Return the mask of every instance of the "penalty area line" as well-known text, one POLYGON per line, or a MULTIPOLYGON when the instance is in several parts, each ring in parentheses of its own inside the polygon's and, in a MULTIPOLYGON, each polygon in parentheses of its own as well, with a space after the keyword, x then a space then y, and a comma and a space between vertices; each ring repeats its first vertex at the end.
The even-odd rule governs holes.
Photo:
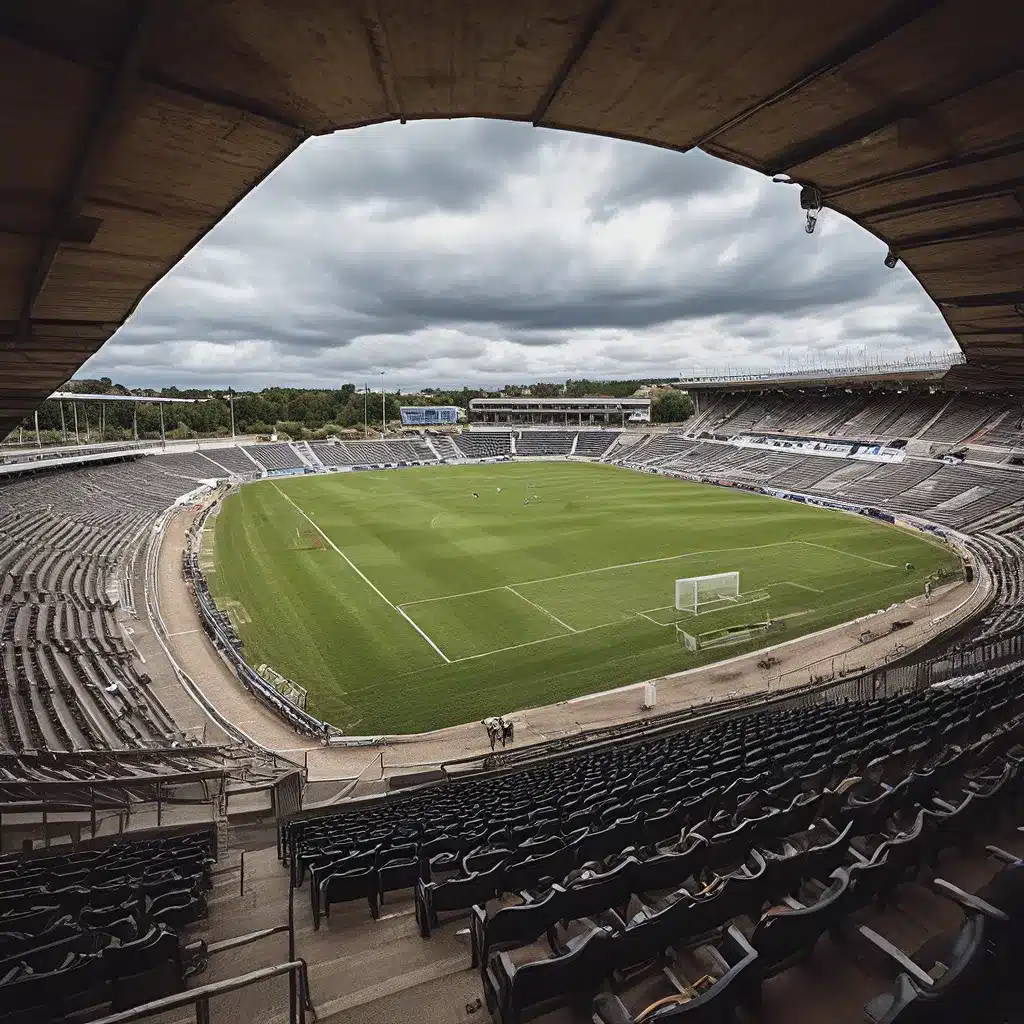
POLYGON ((447 663, 452 662, 437 645, 410 617, 402 608, 396 606, 383 593, 333 541, 305 511, 278 487, 276 483, 271 483, 274 488, 313 528, 325 541, 335 553, 339 555, 360 578, 391 608, 404 618, 441 658, 447 663))
POLYGON ((549 617, 557 624, 572 633, 578 632, 577 630, 556 616, 547 609, 516 591, 513 586, 506 586, 505 589, 549 617))
POLYGON ((867 562, 871 564, 896 570, 899 566, 889 563, 884 562, 864 556, 855 552, 847 551, 816 542, 802 540, 798 540, 797 543, 829 551, 835 554, 843 555, 849 557, 867 562))
MULTIPOLYGON (((524 648, 567 638, 570 634, 561 634, 543 638, 458 658, 451 660, 455 664, 486 657, 500 653, 524 648)), ((586 633, 628 623, 629 619, 619 619, 575 630, 575 635, 586 633)))

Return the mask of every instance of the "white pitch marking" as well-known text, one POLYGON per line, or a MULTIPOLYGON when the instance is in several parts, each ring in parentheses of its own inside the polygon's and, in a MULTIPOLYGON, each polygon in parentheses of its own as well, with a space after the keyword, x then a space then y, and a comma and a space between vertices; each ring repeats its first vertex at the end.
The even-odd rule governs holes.
POLYGON ((858 559, 876 565, 893 569, 899 568, 898 566, 873 559, 856 553, 834 548, 820 543, 801 540, 794 542, 810 546, 820 548, 834 553, 858 559))
MULTIPOLYGON (((641 611, 636 613, 637 615, 658 626, 668 628, 672 627, 675 623, 663 623, 653 618, 645 612, 641 611)), ((661 609, 651 609, 656 611, 661 609)))
MULTIPOLYGON (((556 636, 543 638, 459 658, 452 659, 453 664, 481 658, 496 654, 549 642, 560 639, 564 639, 569 634, 560 634, 556 636)), ((623 624, 629 621, 623 618, 608 622, 575 630, 576 635, 623 624)))
POLYGON ((545 608, 521 594, 510 585, 504 588, 546 615, 559 625, 572 633, 578 632, 575 628, 566 623, 545 608))
POLYGON ((787 585, 820 594, 825 592, 823 590, 793 581, 784 580, 779 582, 774 585, 787 585))
MULTIPOLYGON (((704 550, 684 553, 676 555, 611 565, 553 576, 515 582, 506 586, 521 587, 570 578, 651 564, 663 563, 703 555, 737 551, 754 550, 805 542, 797 541, 782 541, 767 544, 704 550)), ((471 591, 403 602, 403 608, 421 604, 479 595, 505 589, 505 586, 496 586, 471 591)))
POLYGON ((394 605, 314 521, 307 513, 273 482, 274 489, 306 519, 328 544, 378 596, 390 607, 402 616, 447 664, 451 661, 437 645, 401 608, 394 605))
POLYGON ((430 523, 430 528, 435 528, 436 521, 443 515, 443 512, 438 512, 432 519, 430 523))

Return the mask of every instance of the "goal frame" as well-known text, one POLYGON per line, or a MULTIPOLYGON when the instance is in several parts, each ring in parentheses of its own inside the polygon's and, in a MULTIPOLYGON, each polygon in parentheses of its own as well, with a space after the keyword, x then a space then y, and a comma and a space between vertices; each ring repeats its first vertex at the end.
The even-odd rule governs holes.
POLYGON ((700 614, 701 609, 710 605, 721 606, 740 602, 740 571, 718 573, 675 579, 675 611, 689 611, 695 615, 700 614), (716 595, 702 600, 702 591, 716 595))

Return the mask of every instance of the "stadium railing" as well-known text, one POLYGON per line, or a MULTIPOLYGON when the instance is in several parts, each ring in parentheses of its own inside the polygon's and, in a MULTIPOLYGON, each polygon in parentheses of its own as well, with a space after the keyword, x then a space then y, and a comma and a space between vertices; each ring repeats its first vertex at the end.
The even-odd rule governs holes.
POLYGON ((749 714, 754 710, 781 709, 815 703, 837 703, 869 700, 920 689, 1024 660, 1024 636, 1023 632, 965 651, 907 664, 892 665, 851 675, 845 678, 814 682, 781 690, 766 689, 730 698, 708 701, 677 711, 611 726, 581 731, 572 735, 486 754, 444 761, 440 766, 449 777, 457 778, 475 771, 500 771, 527 763, 625 741, 636 741, 693 727, 724 718, 749 714))

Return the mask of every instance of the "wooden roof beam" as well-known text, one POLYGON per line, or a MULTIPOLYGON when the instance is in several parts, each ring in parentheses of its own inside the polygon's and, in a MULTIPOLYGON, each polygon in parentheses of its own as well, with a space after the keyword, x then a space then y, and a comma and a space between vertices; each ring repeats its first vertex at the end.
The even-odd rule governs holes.
MULTIPOLYGON (((985 71, 970 82, 960 83, 953 89, 919 104, 892 103, 850 120, 805 142, 792 147, 778 156, 766 172, 771 175, 788 172, 838 150, 857 143, 898 122, 927 122, 935 109, 961 96, 1018 72, 1024 65, 1024 57, 1016 53, 1011 60, 1002 65, 986 67, 985 71)), ((941 134, 940 128, 933 134, 941 134)), ((956 147, 949 145, 950 151, 956 147)))
POLYGON ((900 253, 941 244, 966 241, 1013 233, 1024 230, 1024 217, 1000 218, 1000 219, 959 228, 941 230, 931 233, 913 235, 901 240, 897 239, 893 240, 893 248, 900 253))
POLYGON ((1024 141, 1019 141, 980 153, 952 157, 916 166, 874 178, 866 179, 827 192, 830 199, 836 199, 865 190, 906 182, 912 182, 929 175, 969 168, 1000 160, 1024 155, 1024 141))
POLYGON ((403 105, 393 68, 393 62, 387 30, 380 15, 378 3, 374 0, 366 0, 363 18, 368 48, 373 69, 385 101, 385 107, 392 116, 399 119, 402 124, 406 124, 406 119, 403 115, 403 105))
POLYGON ((615 5, 616 0, 599 0, 581 31, 574 41, 554 76, 530 115, 530 120, 534 126, 540 126, 565 82, 584 55, 590 44, 608 17, 615 5))
POLYGON ((878 218, 953 208, 975 201, 1017 194, 1020 189, 1024 188, 1024 175, 1015 178, 968 188, 949 190, 911 200, 907 200, 858 212, 857 219, 878 218))
POLYGON ((975 329, 965 328, 957 330, 958 337, 971 338, 969 337, 998 336, 1019 337, 1024 341, 1024 330, 1020 327, 994 327, 982 328, 980 327, 975 329))
POLYGON ((145 0, 139 6, 137 15, 128 34, 117 69, 110 77, 73 161, 71 171, 61 199, 60 206, 47 235, 41 243, 34 267, 24 292, 19 320, 19 333, 24 337, 30 333, 30 323, 34 305, 46 282, 61 244, 64 227, 78 215, 95 167, 114 137, 129 98, 137 85, 142 57, 157 15, 165 0, 145 0))
MULTIPOLYGON (((168 93, 192 98, 205 105, 213 106, 234 114, 240 114, 266 122, 272 127, 303 139, 319 132, 311 127, 290 119, 251 99, 228 92, 203 88, 184 83, 157 70, 137 68, 136 79, 141 84, 149 85, 168 93)), ((112 76, 116 75, 118 67, 103 59, 87 55, 27 32, 20 26, 16 28, 0 22, 0 37, 51 57, 87 68, 97 73, 112 76)))
POLYGON ((942 0, 903 0, 832 51, 815 67, 772 94, 711 129, 693 143, 694 147, 702 147, 804 88, 831 74, 852 60, 901 31, 939 6, 942 0))
POLYGON ((977 308, 1024 304, 1024 288, 1005 292, 937 298, 935 301, 937 305, 948 308, 961 309, 977 308))

